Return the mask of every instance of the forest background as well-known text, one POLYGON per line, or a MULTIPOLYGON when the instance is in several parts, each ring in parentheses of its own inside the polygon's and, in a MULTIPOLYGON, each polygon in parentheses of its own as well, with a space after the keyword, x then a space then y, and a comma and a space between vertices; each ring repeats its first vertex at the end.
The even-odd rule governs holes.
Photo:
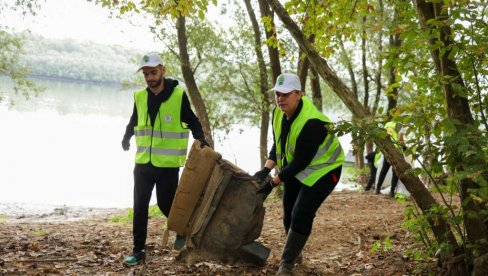
MULTIPOLYGON (((201 121, 209 141, 213 146, 215 129, 226 130, 237 121, 260 127, 260 155, 263 163, 268 149, 268 133, 272 98, 267 92, 279 72, 296 71, 317 107, 327 113, 328 102, 342 102, 352 114, 352 118, 338 121, 335 128, 338 135, 352 134, 357 168, 364 168, 363 153, 373 151, 373 143, 377 145, 389 161, 412 196, 411 206, 406 213, 407 225, 426 247, 425 256, 437 256, 446 274, 459 275, 468 274, 487 264, 488 212, 487 88, 488 63, 485 52, 488 44, 487 7, 486 1, 382 1, 281 1, 273 0, 219 2, 219 10, 234 20, 235 24, 213 24, 205 18, 210 3, 206 1, 116 1, 103 0, 94 2, 128 20, 135 12, 155 19, 149 29, 166 45, 161 52, 168 64, 179 67, 190 98, 201 121), (386 135, 382 125, 391 120, 400 123, 407 128, 406 155, 414 158, 421 166, 415 169, 405 160, 404 155, 386 135), (453 199, 460 199, 460 206, 452 205, 453 199)), ((1 29, 3 38, 1 71, 16 82, 15 90, 26 95, 37 91, 35 84, 25 79, 26 71, 17 62, 21 45, 16 37, 1 29)), ((14 4, 18 8, 33 12, 41 2, 17 0, 14 4)))

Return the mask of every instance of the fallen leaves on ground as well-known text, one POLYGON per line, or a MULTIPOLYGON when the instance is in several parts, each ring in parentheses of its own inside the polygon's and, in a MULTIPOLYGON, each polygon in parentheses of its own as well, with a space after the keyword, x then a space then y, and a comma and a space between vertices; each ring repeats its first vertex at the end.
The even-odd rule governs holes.
MULTIPOLYGON (((147 242, 148 256, 145 264, 133 267, 122 266, 122 260, 132 251, 132 238, 131 225, 109 223, 110 215, 106 214, 79 221, 57 222, 34 221, 30 222, 19 222, 14 219, 8 219, 0 224, 0 275, 88 274, 125 275, 275 275, 285 239, 282 223, 281 201, 277 200, 269 200, 265 203, 266 213, 263 230, 259 240, 272 250, 266 265, 261 267, 241 266, 230 265, 209 260, 188 264, 177 261, 178 251, 172 250, 171 244, 163 245, 163 224, 161 219, 150 219, 147 242)), ((318 211, 311 235, 303 251, 303 262, 295 268, 296 275, 411 275, 425 273, 427 269, 432 273, 436 273, 434 261, 415 261, 405 252, 414 246, 408 238, 408 233, 401 227, 405 205, 385 196, 358 192, 343 191, 331 194, 318 211), (389 238, 392 247, 372 252, 373 243, 389 238)))

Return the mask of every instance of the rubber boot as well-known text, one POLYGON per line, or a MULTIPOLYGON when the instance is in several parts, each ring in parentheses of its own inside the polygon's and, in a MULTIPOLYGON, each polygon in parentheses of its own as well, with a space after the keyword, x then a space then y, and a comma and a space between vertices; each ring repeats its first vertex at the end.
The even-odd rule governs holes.
POLYGON ((295 263, 295 261, 300 254, 308 239, 308 235, 304 235, 297 233, 292 230, 291 229, 288 233, 287 237, 283 251, 278 271, 276 275, 284 276, 287 275, 293 275, 292 271, 295 263))
MULTIPOLYGON (((300 252, 300 253, 295 260, 295 264, 302 264, 303 260, 303 252, 300 252)), ((289 228, 285 227, 285 235, 287 236, 288 234, 289 228)))

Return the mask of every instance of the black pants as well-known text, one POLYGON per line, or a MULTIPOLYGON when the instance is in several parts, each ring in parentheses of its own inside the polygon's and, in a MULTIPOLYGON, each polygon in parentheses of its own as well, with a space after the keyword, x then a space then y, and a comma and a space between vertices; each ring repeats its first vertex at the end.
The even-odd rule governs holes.
POLYGON ((370 176, 367 183, 365 190, 365 191, 369 191, 375 182, 376 178, 377 169, 374 165, 374 161, 370 161, 368 162, 370 169, 370 176))
MULTIPOLYGON (((388 163, 386 159, 384 159, 382 168, 379 175, 378 183, 376 187, 376 193, 380 193, 382 184, 383 184, 385 178, 391 165, 388 163)), ((398 177, 393 169, 392 170, 392 177, 390 194, 394 194, 398 181, 398 177)))
POLYGON ((150 164, 136 164, 134 171, 134 199, 133 230, 134 252, 144 249, 147 235, 148 217, 148 209, 153 189, 156 184, 157 204, 162 213, 168 218, 170 210, 175 195, 178 182, 179 168, 159 168, 155 167, 150 164))
POLYGON ((284 183, 283 205, 284 211, 284 216, 283 220, 286 233, 290 228, 295 232, 307 236, 311 233, 313 221, 315 217, 317 210, 336 186, 340 178, 342 170, 342 165, 330 172, 320 179, 311 187, 304 185, 299 180, 290 181, 284 183))

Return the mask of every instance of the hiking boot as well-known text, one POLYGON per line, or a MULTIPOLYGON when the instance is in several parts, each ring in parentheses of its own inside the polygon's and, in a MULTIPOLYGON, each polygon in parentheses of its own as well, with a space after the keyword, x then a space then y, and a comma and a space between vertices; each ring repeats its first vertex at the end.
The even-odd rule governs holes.
POLYGON ((303 235, 293 231, 291 229, 288 233, 281 259, 278 271, 276 275, 293 275, 293 271, 294 265, 303 249, 308 238, 308 235, 303 235))
POLYGON ((279 268, 277 273, 276 276, 293 276, 293 272, 292 272, 294 265, 292 264, 287 263, 283 262, 280 262, 279 268))
POLYGON ((297 257, 295 260, 295 263, 298 264, 302 264, 303 262, 303 256, 302 251, 297 257))
POLYGON ((186 237, 178 235, 176 235, 176 238, 174 244, 174 249, 176 250, 180 250, 185 246, 186 242, 186 237))
POLYGON ((124 265, 133 266, 134 266, 141 263, 145 261, 146 255, 146 254, 145 250, 140 250, 142 251, 134 252, 133 255, 126 257, 123 262, 124 265))
POLYGON ((395 193, 392 191, 389 192, 389 197, 395 198, 393 197, 395 197, 395 193))

